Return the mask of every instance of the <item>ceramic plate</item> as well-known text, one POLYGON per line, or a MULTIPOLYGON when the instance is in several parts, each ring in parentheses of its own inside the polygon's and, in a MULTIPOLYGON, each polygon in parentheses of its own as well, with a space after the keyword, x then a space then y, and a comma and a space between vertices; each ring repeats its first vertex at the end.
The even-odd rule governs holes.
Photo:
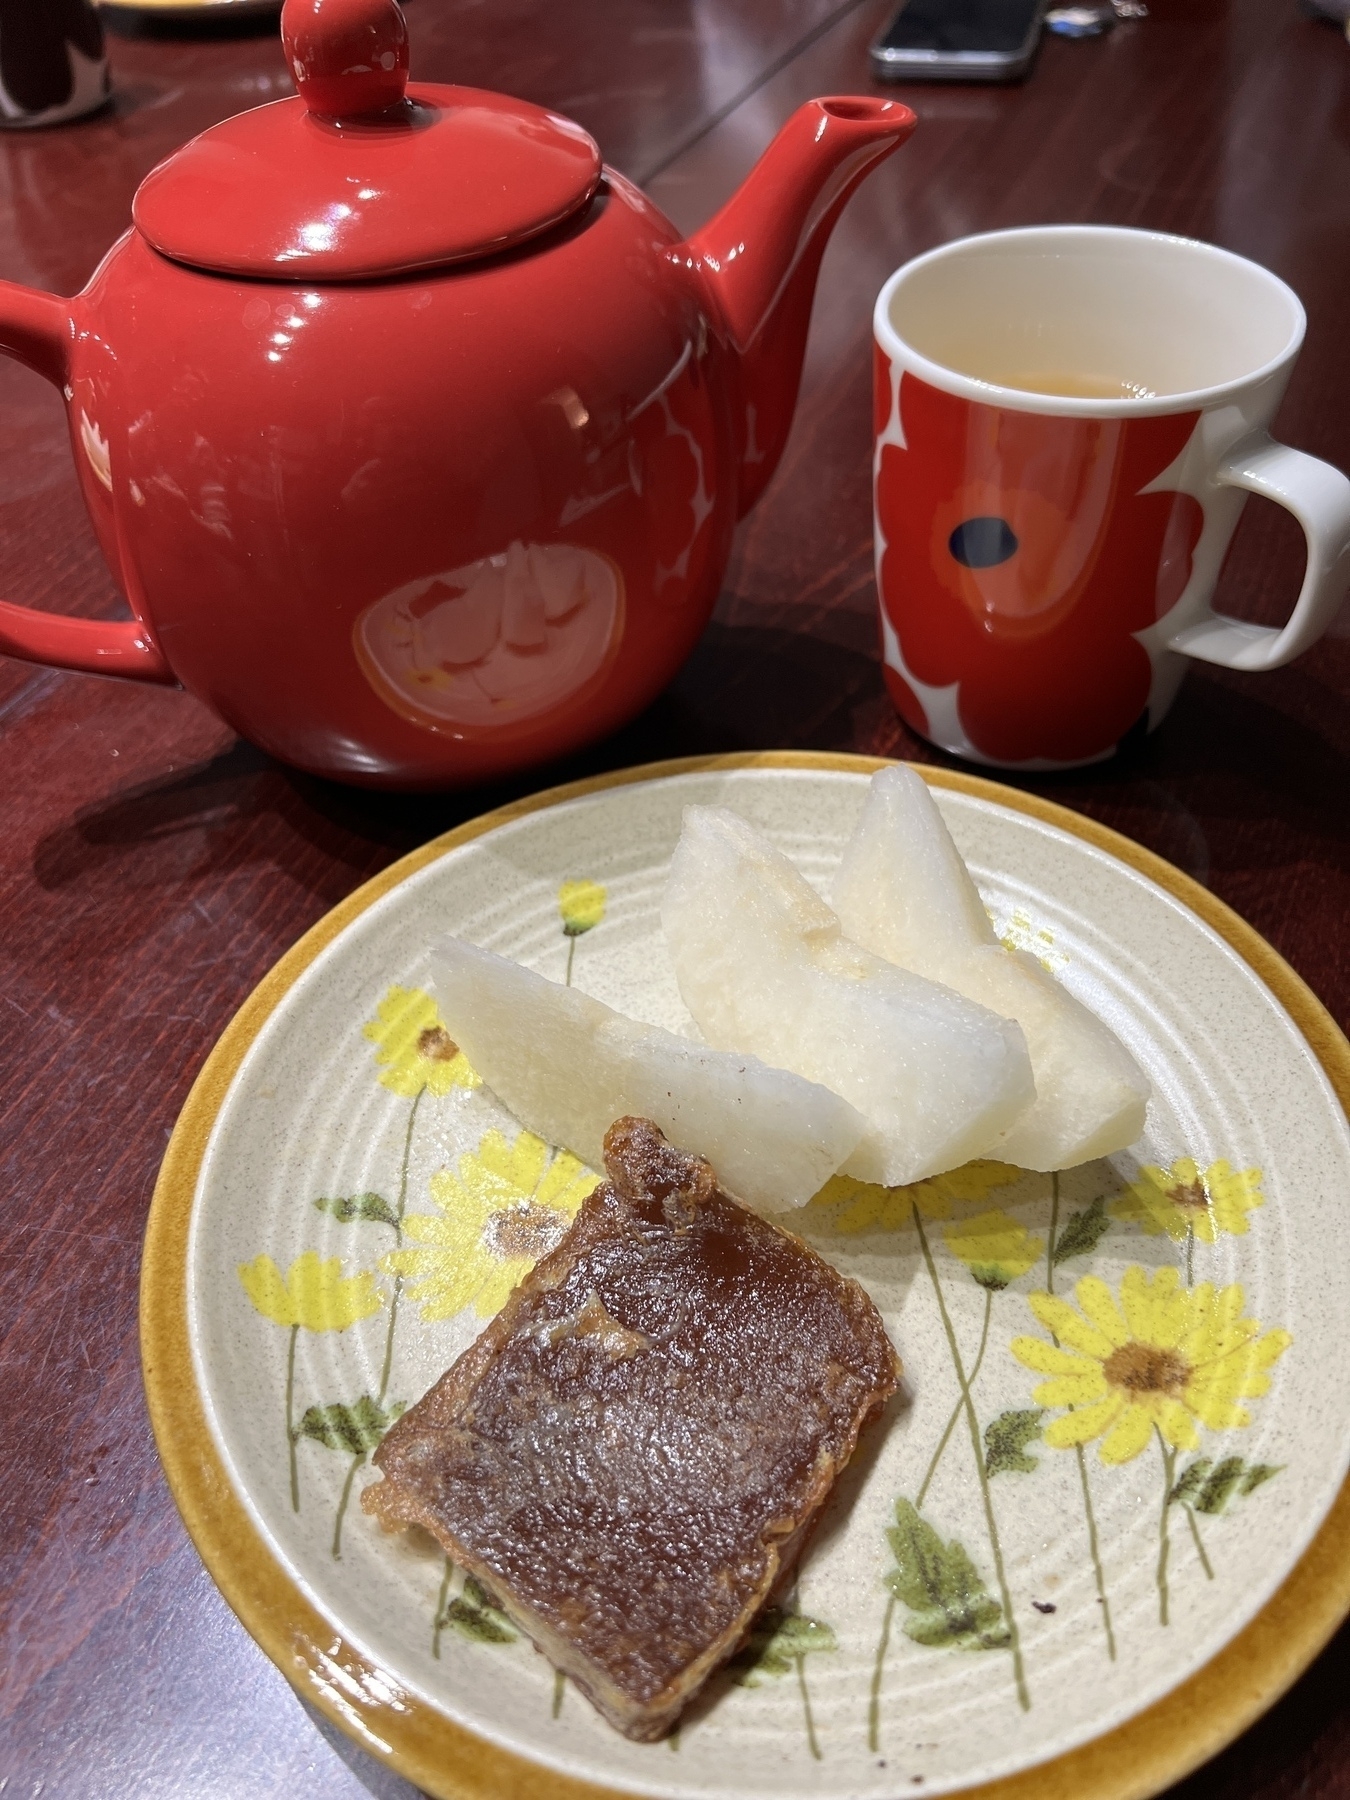
POLYGON ((1316 1001, 1254 933, 1176 870, 1062 808, 975 779, 924 770, 1004 940, 1029 948, 1123 1037, 1154 1084, 1145 1137, 1125 1154, 1052 1178, 985 1162, 906 1190, 834 1182, 791 1222, 873 1294, 906 1365, 905 1389, 841 1481, 791 1594, 668 1743, 639 1747, 618 1737, 426 1538, 386 1536, 360 1509, 378 1436, 463 1350, 585 1195, 588 1172, 521 1130, 457 1053, 427 991, 429 941, 448 928, 654 1023, 687 1025, 657 924, 660 891, 686 803, 723 802, 753 821, 825 887, 862 802, 871 761, 789 754, 659 766, 543 795, 454 831, 363 888, 303 940, 245 1004, 198 1081, 173 1138, 150 1217, 143 1290, 145 1379, 170 1485, 209 1568, 248 1627, 301 1690, 379 1755, 437 1796, 889 1797, 910 1792, 1107 1796, 1152 1794, 1219 1747, 1295 1677, 1350 1604, 1350 1540, 1342 1489, 1350 1440, 1350 1260, 1342 1255, 1350 1180, 1350 1050, 1316 1001))

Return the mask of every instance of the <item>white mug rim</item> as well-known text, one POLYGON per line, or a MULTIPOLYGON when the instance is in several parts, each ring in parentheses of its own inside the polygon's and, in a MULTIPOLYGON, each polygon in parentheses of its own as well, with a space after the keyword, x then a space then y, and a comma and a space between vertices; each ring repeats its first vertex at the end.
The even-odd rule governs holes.
POLYGON ((873 317, 874 338, 880 348, 918 378, 941 391, 981 404, 1042 415, 1091 418, 1159 416, 1210 409, 1236 398, 1289 365, 1300 351, 1306 331, 1306 313, 1295 291, 1277 275, 1252 259, 1196 238, 1138 228, 1102 225, 1063 224, 1023 227, 973 234, 947 242, 906 262, 885 281, 877 297, 873 317), (890 319, 890 301, 901 285, 920 269, 946 259, 971 246, 1052 238, 1125 240, 1182 247, 1253 273, 1277 291, 1292 307, 1294 324, 1288 340, 1275 356, 1231 381, 1164 395, 1107 398, 1052 395, 992 383, 931 360, 900 335, 890 319))

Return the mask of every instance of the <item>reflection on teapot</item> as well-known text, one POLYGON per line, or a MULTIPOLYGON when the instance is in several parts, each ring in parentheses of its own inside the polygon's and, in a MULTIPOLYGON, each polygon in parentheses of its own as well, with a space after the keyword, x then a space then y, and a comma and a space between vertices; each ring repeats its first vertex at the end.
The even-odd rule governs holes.
POLYGON ((849 193, 914 127, 899 103, 862 97, 811 101, 792 117, 731 202, 689 241, 601 157, 582 128, 537 106, 473 89, 407 83, 407 34, 396 0, 286 0, 281 31, 301 96, 228 119, 175 153, 141 184, 131 229, 73 301, 0 283, 0 346, 64 389, 84 499, 134 618, 128 624, 71 620, 0 602, 0 651, 37 661, 187 687, 244 736, 293 765, 369 785, 434 788, 477 780, 549 758, 614 729, 656 696, 694 646, 719 592, 735 522, 767 484, 790 429, 820 254, 849 193))
POLYGON ((357 620, 353 638, 358 661, 375 691, 401 715, 430 728, 490 734, 505 720, 530 720, 565 700, 575 703, 590 693, 620 640, 623 616, 622 577, 607 557, 577 546, 514 543, 503 553, 437 576, 408 583, 373 604, 357 620))

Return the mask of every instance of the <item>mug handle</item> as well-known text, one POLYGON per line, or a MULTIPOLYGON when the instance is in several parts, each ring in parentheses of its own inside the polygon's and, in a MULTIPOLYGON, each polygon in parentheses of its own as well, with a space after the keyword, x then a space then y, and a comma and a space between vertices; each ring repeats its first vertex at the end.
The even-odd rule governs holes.
POLYGON ((1312 645, 1329 626, 1350 583, 1350 479, 1334 467, 1258 432, 1240 441, 1217 468, 1214 480, 1275 500, 1293 513, 1303 528, 1307 544, 1307 564, 1302 588, 1288 622, 1279 629, 1237 621, 1206 607, 1202 616, 1167 640, 1168 649, 1237 670, 1270 670, 1288 663, 1312 645))
MULTIPOLYGON (((145 620, 138 618, 127 621, 78 619, 0 600, 0 654, 61 668, 125 677, 175 686, 178 682, 145 620)), ((0 353, 10 355, 65 391, 68 379, 69 348, 75 331, 68 303, 46 293, 0 281, 0 353)))

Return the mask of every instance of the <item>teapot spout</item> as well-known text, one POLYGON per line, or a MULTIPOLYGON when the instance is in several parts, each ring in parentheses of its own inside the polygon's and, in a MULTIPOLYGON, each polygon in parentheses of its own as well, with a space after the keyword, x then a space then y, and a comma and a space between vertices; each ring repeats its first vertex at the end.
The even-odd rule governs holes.
POLYGON ((789 119, 735 195, 677 254, 693 263, 731 342, 738 367, 736 418, 739 459, 739 514, 744 515, 766 486, 784 447, 795 407, 816 280, 824 248, 846 202, 864 177, 912 134, 916 115, 900 102, 866 97, 835 97, 809 100, 789 119))

